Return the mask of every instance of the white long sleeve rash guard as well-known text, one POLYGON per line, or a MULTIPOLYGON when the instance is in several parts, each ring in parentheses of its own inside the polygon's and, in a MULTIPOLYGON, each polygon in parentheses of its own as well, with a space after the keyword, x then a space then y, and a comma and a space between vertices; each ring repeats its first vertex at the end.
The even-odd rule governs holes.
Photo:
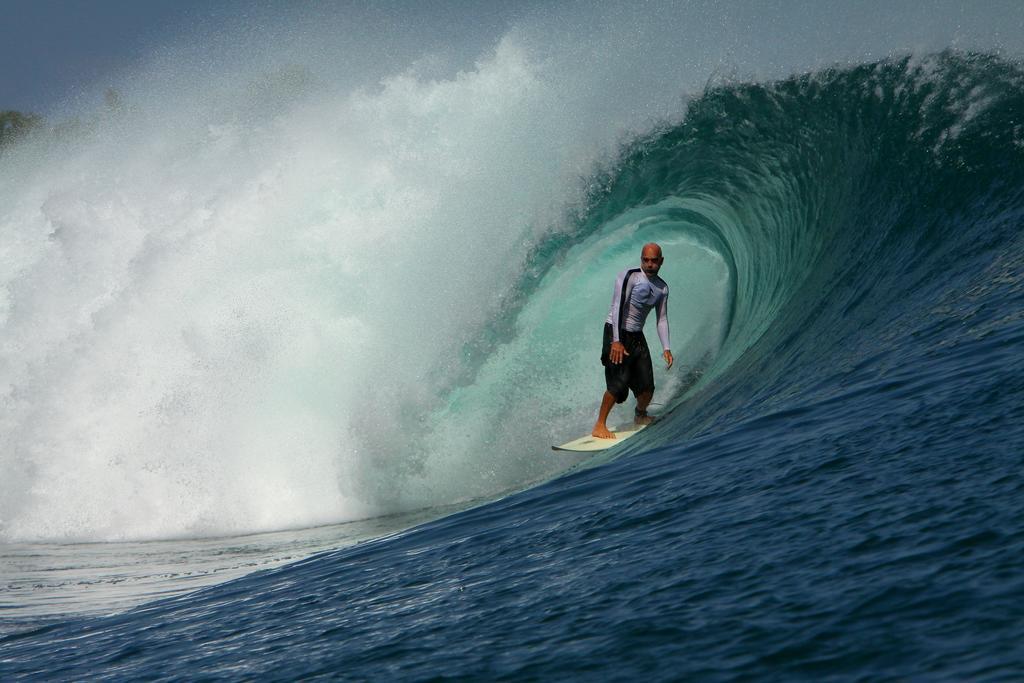
POLYGON ((632 332, 641 332, 651 309, 656 309, 657 329, 658 335, 664 350, 670 350, 670 342, 667 304, 669 289, 667 284, 658 276, 647 276, 640 267, 623 270, 617 277, 610 310, 606 322, 612 326, 613 342, 619 341, 620 329, 632 332))

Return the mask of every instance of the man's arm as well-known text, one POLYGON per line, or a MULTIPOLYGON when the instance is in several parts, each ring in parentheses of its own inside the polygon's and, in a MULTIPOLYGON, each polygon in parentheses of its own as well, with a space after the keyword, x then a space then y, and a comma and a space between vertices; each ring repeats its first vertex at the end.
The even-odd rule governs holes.
POLYGON ((611 315, 612 321, 612 341, 609 351, 609 360, 616 365, 621 363, 625 356, 629 355, 620 339, 620 330, 625 322, 625 316, 631 290, 634 270, 627 269, 621 272, 617 277, 614 290, 611 315))
POLYGON ((627 313, 628 303, 633 284, 632 275, 639 269, 628 269, 619 273, 616 279, 613 295, 611 314, 612 324, 613 342, 620 342, 620 329, 625 325, 625 317, 627 313))
POLYGON ((624 358, 630 354, 617 334, 626 324, 626 315, 630 292, 633 288, 633 274, 636 270, 626 269, 619 273, 615 281, 615 289, 611 296, 611 345, 608 351, 608 359, 616 366, 622 362, 624 358))
POLYGON ((668 300, 667 292, 661 299, 656 309, 657 327, 658 335, 663 348, 663 357, 667 365, 666 370, 671 369, 673 362, 673 357, 670 348, 670 339, 667 302, 668 300))

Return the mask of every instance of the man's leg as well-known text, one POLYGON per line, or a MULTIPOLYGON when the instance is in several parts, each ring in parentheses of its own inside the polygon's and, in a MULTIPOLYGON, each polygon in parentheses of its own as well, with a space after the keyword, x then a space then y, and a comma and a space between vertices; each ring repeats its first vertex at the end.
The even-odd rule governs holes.
POLYGON ((621 402, 628 396, 628 375, 626 371, 625 360, 618 364, 611 363, 609 357, 613 334, 611 325, 604 324, 601 361, 604 368, 605 379, 607 388, 603 396, 597 420, 592 431, 592 436, 600 438, 614 439, 616 435, 607 427, 607 419, 616 402, 621 402), (617 394, 620 398, 616 400, 617 394))
POLYGON ((646 414, 646 410, 652 399, 655 387, 653 372, 653 367, 648 346, 645 338, 641 336, 636 351, 637 357, 634 362, 634 372, 632 377, 633 383, 631 387, 637 402, 634 423, 638 425, 650 424, 655 420, 646 414))
POLYGON ((607 426, 607 419, 611 410, 615 403, 615 397, 607 390, 603 396, 597 421, 592 432, 592 436, 600 438, 616 438, 613 432, 610 431, 607 426))
POLYGON ((636 395, 637 404, 636 405, 636 415, 634 420, 635 424, 651 424, 654 420, 654 418, 646 414, 646 410, 653 397, 653 390, 648 390, 636 395))

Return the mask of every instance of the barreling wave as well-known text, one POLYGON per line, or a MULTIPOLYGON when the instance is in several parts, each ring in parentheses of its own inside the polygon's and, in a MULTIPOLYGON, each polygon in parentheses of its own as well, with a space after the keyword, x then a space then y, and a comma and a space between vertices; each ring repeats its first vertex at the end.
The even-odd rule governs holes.
POLYGON ((676 409, 663 426, 636 440, 633 450, 707 431, 794 395, 829 394, 870 348, 897 344, 899 320, 933 313, 914 304, 966 287, 1001 254, 1015 254, 1022 204, 1024 79, 1019 65, 992 54, 952 52, 819 71, 765 83, 729 83, 710 87, 675 117, 626 143, 617 161, 584 179, 586 199, 579 201, 543 154, 562 138, 523 139, 516 115, 528 130, 560 131, 564 104, 559 86, 510 41, 473 75, 427 86, 405 76, 344 101, 347 135, 331 102, 309 102, 254 124, 213 109, 214 123, 195 128, 191 108, 160 124, 175 140, 150 140, 151 125, 117 127, 65 170, 38 176, 13 203, 12 267, 6 281, 5 418, 0 532, 7 540, 156 538, 234 533, 318 524, 491 497, 556 475, 571 463, 537 455, 591 422, 601 383, 594 347, 614 274, 650 239, 664 244, 672 296, 673 347, 684 370, 659 383, 659 399, 676 409), (501 83, 516 85, 503 109, 470 109, 501 83), (568 220, 541 219, 553 188, 562 190, 561 205, 577 207, 568 220), (89 163, 101 168, 108 185, 82 179, 89 163), (528 179, 518 186, 500 184, 511 172, 528 179))
POLYGON ((602 179, 579 226, 581 234, 597 231, 620 213, 646 206, 666 230, 697 234, 721 254, 734 278, 726 338, 689 408, 671 428, 648 434, 647 439, 672 440, 746 414, 771 409, 765 402, 840 390, 834 380, 862 360, 864 352, 894 347, 907 318, 937 317, 932 300, 959 297, 973 287, 992 288, 985 280, 1002 262, 1004 287, 1019 287, 1019 241, 1024 198, 1024 127, 1018 117, 1024 109, 1024 77, 1019 64, 988 54, 948 51, 924 57, 907 56, 848 68, 834 68, 764 84, 751 83, 714 86, 689 104, 684 121, 631 143, 613 172, 602 179))

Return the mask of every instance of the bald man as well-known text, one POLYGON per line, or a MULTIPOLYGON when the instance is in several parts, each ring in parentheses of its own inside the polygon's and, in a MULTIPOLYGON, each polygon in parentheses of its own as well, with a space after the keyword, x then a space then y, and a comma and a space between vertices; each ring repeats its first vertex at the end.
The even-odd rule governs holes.
POLYGON ((594 437, 613 439, 615 435, 607 426, 608 415, 615 404, 625 402, 631 389, 636 399, 635 424, 648 424, 654 420, 646 413, 655 389, 651 356, 642 330, 650 310, 656 310, 657 327, 667 371, 674 363, 670 347, 667 305, 669 287, 658 275, 663 261, 662 250, 658 244, 648 243, 642 249, 640 267, 623 270, 617 277, 610 310, 605 323, 601 361, 605 369, 606 389, 592 433, 594 437))

